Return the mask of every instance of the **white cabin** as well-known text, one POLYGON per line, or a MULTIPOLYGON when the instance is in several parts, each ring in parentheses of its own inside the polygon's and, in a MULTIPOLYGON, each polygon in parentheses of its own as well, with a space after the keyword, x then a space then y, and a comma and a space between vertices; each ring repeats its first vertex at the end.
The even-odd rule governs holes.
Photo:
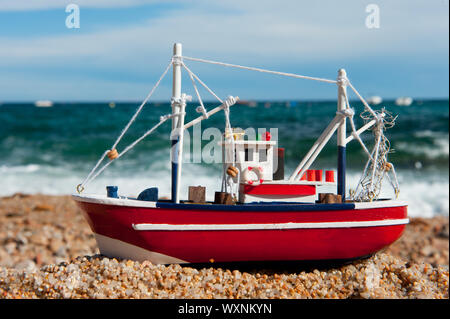
MULTIPOLYGON (((243 140, 235 135, 233 140, 235 157, 235 166, 239 171, 239 203, 262 202, 303 202, 314 203, 317 198, 317 186, 327 184, 335 184, 322 181, 314 181, 302 180, 298 181, 278 180, 274 180, 274 171, 278 168, 277 145, 277 141, 267 140, 243 140)), ((222 146, 224 171, 232 164, 231 150, 232 142, 223 142, 222 146)))

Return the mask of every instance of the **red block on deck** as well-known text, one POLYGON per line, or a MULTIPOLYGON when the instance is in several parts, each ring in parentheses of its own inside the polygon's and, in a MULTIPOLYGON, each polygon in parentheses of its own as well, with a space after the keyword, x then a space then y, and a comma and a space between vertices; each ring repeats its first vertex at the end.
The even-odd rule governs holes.
POLYGON ((307 170, 307 180, 310 181, 315 181, 316 179, 316 177, 315 170, 307 170))
POLYGON ((332 170, 328 170, 325 172, 326 178, 326 182, 330 182, 334 183, 335 182, 334 177, 334 171, 332 170))
POLYGON ((322 178, 323 174, 322 170, 315 170, 315 180, 318 181, 322 181, 322 178))

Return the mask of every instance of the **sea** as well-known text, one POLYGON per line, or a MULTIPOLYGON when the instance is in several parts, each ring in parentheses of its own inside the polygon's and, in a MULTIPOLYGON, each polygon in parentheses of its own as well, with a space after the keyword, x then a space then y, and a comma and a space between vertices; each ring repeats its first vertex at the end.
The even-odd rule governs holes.
MULTIPOLYGON (((84 181, 103 153, 111 147, 139 106, 141 102, 118 102, 111 102, 56 103, 51 107, 36 107, 34 103, 0 103, 0 196, 8 196, 16 193, 57 195, 76 193, 76 186, 84 181)), ((409 106, 397 106, 393 100, 387 100, 373 108, 378 111, 384 108, 395 118, 395 125, 384 132, 390 144, 389 161, 394 164, 400 187, 399 198, 408 202, 410 217, 430 217, 449 214, 449 100, 430 100, 416 100, 409 106)), ((246 130, 253 128, 257 132, 271 131, 278 142, 278 146, 285 149, 285 178, 289 176, 334 116, 336 112, 336 101, 255 101, 236 105, 231 108, 230 119, 231 125, 246 130)), ((136 196, 143 190, 150 187, 158 187, 160 196, 170 196, 171 181, 170 142, 171 123, 167 121, 123 156, 114 162, 95 179, 86 186, 86 193, 106 193, 105 186, 116 185, 121 195, 136 196)), ((181 198, 187 197, 187 186, 206 186, 207 199, 212 199, 215 191, 221 190, 222 164, 194 154, 195 138, 199 139, 202 153, 209 153, 212 149, 214 130, 223 132, 225 125, 224 112, 219 112, 189 130, 184 144, 185 156, 181 180, 181 198)), ((170 103, 147 103, 117 146, 119 152, 134 141, 160 121, 160 117, 171 112, 170 103)), ((347 146, 347 190, 355 189, 368 158, 357 141, 352 141, 347 146)), ((337 143, 335 135, 323 149, 311 168, 327 170, 337 170, 337 143)), ((360 116, 364 106, 357 101, 350 101, 355 111, 355 123, 358 128, 365 123, 360 116)), ((199 116, 196 103, 188 103, 186 110, 186 122, 199 116)), ((360 136, 370 151, 374 145, 374 137, 370 129, 360 136)), ((389 182, 383 182, 382 198, 391 198, 395 195, 389 182)), ((205 103, 206 110, 210 110, 219 104, 205 103)))

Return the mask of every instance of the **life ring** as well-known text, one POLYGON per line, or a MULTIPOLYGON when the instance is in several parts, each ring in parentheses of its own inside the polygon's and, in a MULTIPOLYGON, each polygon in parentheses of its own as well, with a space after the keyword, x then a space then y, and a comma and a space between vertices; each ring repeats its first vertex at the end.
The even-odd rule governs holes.
POLYGON ((251 184, 252 184, 259 181, 261 184, 263 181, 263 168, 259 166, 260 167, 250 167, 250 166, 246 168, 243 173, 243 178, 246 183, 251 184), (257 179, 251 179, 250 176, 250 172, 254 172, 256 175, 257 179))

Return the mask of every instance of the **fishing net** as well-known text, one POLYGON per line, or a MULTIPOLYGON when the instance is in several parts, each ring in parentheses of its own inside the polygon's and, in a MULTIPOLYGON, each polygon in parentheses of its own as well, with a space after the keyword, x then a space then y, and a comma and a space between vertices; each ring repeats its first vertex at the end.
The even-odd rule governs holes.
POLYGON ((377 200, 380 195, 383 180, 387 178, 394 190, 397 199, 399 191, 398 181, 396 177, 394 165, 388 161, 388 154, 393 152, 388 139, 384 133, 386 129, 392 128, 395 124, 396 116, 395 117, 383 108, 379 111, 369 112, 367 110, 361 113, 361 117, 367 125, 370 121, 376 120, 376 124, 371 129, 373 134, 375 143, 365 167, 362 175, 355 190, 350 192, 350 198, 355 201, 370 201, 377 200))

